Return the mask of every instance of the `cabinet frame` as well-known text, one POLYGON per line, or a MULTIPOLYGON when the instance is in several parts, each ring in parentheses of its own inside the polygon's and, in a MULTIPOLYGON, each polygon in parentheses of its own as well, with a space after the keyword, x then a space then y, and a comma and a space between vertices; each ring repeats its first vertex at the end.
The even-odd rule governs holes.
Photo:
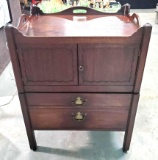
MULTIPOLYGON (((150 39, 151 31, 152 28, 150 24, 146 24, 145 26, 139 27, 135 33, 129 37, 128 36, 118 37, 75 37, 30 37, 24 36, 19 30, 21 29, 8 25, 5 28, 8 45, 9 50, 13 67, 16 82, 23 115, 30 147, 31 149, 36 150, 37 146, 34 133, 35 128, 33 126, 32 121, 30 115, 30 110, 31 106, 29 106, 29 102, 26 96, 27 94, 36 93, 38 94, 43 93, 58 93, 60 97, 60 93, 67 93, 74 94, 74 93, 82 95, 86 93, 97 95, 101 93, 106 94, 131 94, 130 102, 127 106, 128 110, 127 111, 128 116, 124 130, 125 130, 125 134, 123 147, 123 151, 126 152, 129 148, 131 140, 135 118, 137 109, 141 84, 144 70, 147 53, 150 39), (32 45, 34 44, 39 46, 42 45, 46 48, 48 45, 65 44, 63 45, 72 44, 76 44, 80 45, 85 44, 97 44, 100 43, 110 44, 114 45, 119 43, 122 44, 130 44, 130 42, 140 42, 140 49, 137 62, 135 76, 133 82, 133 86, 72 86, 39 86, 41 85, 33 86, 29 86, 24 84, 22 72, 20 62, 18 57, 18 53, 19 49, 24 45, 32 45)), ((132 21, 132 15, 130 18, 128 10, 123 10, 126 11, 121 13, 123 17, 124 12, 128 18, 132 21)), ((24 17, 22 17, 19 26, 21 26, 24 17)), ((77 71, 79 63, 76 67, 77 71)), ((73 130, 73 127, 69 129, 73 130)), ((105 126, 105 130, 109 130, 106 128, 105 126)), ((93 130, 92 128, 87 130, 93 130)), ((113 129, 117 130, 118 128, 113 129)), ((69 10, 72 11, 72 9, 69 10)), ((86 130, 86 128, 83 129, 86 130)))

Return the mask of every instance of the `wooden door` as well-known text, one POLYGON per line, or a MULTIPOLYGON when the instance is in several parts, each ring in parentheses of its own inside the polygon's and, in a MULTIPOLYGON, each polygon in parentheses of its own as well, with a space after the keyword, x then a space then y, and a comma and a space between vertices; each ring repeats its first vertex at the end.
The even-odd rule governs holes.
POLYGON ((82 85, 106 85, 117 86, 128 85, 132 85, 134 84, 134 80, 136 69, 137 62, 139 54, 139 44, 128 45, 114 44, 116 45, 104 44, 82 44, 78 46, 79 50, 79 84, 82 85))
POLYGON ((21 67, 22 71, 22 77, 25 85, 76 85, 78 84, 77 77, 77 45, 52 45, 50 46, 43 47, 37 46, 19 46, 22 47, 18 49, 18 53, 21 67))

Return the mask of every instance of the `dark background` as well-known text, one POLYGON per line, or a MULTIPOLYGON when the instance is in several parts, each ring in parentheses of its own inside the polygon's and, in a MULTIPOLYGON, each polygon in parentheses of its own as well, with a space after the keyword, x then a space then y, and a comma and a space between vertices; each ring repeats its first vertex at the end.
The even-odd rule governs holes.
MULTIPOLYGON (((126 4, 124 3, 129 3, 131 5, 131 9, 143 9, 156 8, 156 4, 158 3, 158 0, 115 0, 121 3, 121 5, 126 4)), ((28 0, 30 2, 33 0, 28 0)))
POLYGON ((116 0, 122 4, 120 5, 126 4, 124 3, 129 3, 131 5, 131 9, 143 9, 156 8, 156 4, 158 3, 158 0, 116 0))

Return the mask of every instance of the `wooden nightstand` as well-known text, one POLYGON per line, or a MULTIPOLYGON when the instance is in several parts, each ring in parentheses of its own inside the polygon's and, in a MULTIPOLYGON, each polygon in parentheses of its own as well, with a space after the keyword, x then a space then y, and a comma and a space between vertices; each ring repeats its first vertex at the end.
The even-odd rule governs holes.
POLYGON ((140 89, 152 27, 149 23, 140 27, 138 18, 136 14, 129 16, 129 6, 125 5, 117 14, 107 14, 95 11, 89 8, 81 7, 74 7, 59 13, 39 16, 27 16, 23 15, 17 28, 10 26, 6 26, 6 33, 11 57, 16 80, 23 114, 31 150, 36 150, 36 143, 34 135, 34 130, 96 130, 119 131, 125 131, 125 136, 124 140, 123 151, 127 151, 129 149, 139 96, 140 89), (85 14, 73 14, 74 9, 83 9, 88 12, 85 14))

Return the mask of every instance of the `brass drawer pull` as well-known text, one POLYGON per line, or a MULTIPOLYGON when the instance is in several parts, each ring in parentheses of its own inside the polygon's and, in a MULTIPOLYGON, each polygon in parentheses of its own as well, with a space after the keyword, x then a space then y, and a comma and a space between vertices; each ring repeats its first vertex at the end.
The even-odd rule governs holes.
POLYGON ((79 121, 83 121, 85 118, 87 114, 86 113, 84 114, 80 113, 82 112, 77 112, 75 116, 72 112, 72 118, 73 116, 74 120, 79 121))
POLYGON ((76 106, 83 106, 87 101, 87 99, 82 100, 84 99, 80 97, 76 97, 76 99, 74 100, 72 100, 72 104, 76 106))

